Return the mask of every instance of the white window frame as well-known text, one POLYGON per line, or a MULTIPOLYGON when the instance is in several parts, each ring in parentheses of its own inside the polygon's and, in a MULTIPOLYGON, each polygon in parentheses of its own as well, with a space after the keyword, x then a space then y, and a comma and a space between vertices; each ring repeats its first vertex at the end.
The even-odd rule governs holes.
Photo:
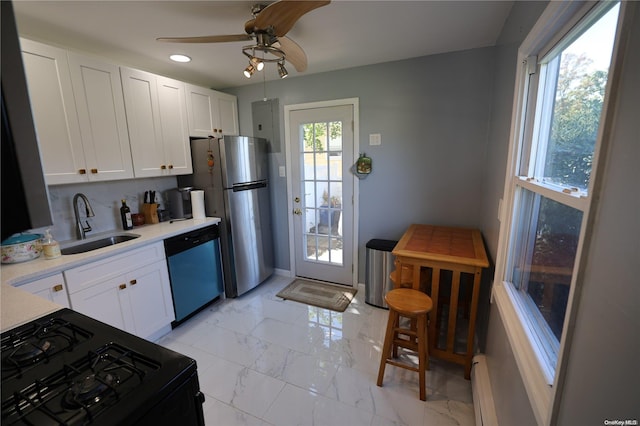
MULTIPOLYGON (((535 62, 549 53, 558 42, 588 14, 597 6, 597 2, 565 1, 550 2, 519 49, 511 124, 510 142, 502 206, 500 214, 500 233, 492 297, 498 309, 537 423, 541 425, 555 424, 571 336, 571 329, 576 316, 580 284, 586 260, 582 259, 581 253, 586 253, 585 247, 593 220, 588 213, 595 207, 599 187, 597 170, 603 167, 611 121, 616 94, 612 87, 617 87, 621 58, 622 30, 628 4, 621 2, 618 22, 602 113, 594 154, 594 159, 588 193, 579 192, 563 198, 562 203, 583 210, 583 217, 574 269, 557 360, 555 368, 549 364, 545 346, 531 330, 531 322, 537 321, 530 317, 516 288, 504 278, 508 276, 508 250, 511 233, 516 186, 526 188, 533 184, 518 176, 520 154, 526 130, 530 132, 536 127, 525 129, 526 101, 535 103, 535 97, 528 97, 530 72, 538 68, 535 62)), ((537 181, 535 193, 557 201, 557 191, 550 186, 546 191, 537 181)), ((531 89, 534 93, 538 89, 532 85, 531 89)))

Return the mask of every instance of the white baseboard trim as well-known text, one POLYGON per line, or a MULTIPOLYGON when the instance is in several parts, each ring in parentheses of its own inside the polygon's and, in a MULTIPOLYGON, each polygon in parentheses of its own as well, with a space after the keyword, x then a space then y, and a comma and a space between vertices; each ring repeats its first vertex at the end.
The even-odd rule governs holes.
POLYGON ((498 424, 495 407, 485 354, 484 356, 480 354, 473 357, 472 365, 471 380, 476 426, 497 426, 498 424))
POLYGON ((294 277, 293 276, 290 270, 286 270, 277 268, 274 269, 274 274, 279 276, 292 277, 294 277))

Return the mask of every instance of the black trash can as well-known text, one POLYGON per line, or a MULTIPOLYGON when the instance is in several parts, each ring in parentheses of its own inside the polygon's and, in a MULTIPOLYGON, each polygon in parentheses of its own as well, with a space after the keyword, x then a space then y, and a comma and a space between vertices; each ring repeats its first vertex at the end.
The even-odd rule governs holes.
POLYGON ((384 298, 387 292, 393 288, 393 283, 389 277, 391 272, 395 269, 394 262, 394 257, 391 253, 398 241, 377 239, 372 239, 366 245, 366 264, 365 287, 365 303, 382 308, 388 308, 384 298))

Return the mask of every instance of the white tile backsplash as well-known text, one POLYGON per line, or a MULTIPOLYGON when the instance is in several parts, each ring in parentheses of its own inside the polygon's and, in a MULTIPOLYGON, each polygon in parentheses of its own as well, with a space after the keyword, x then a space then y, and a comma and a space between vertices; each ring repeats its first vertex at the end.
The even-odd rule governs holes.
MULTIPOLYGON (((126 199, 127 204, 130 208, 132 213, 140 212, 145 190, 156 190, 156 201, 160 203, 160 209, 165 208, 166 200, 164 196, 165 190, 177 187, 177 180, 175 176, 164 177, 75 184, 49 186, 49 198, 54 223, 51 229, 53 237, 60 242, 76 238, 75 233, 74 215, 72 202, 75 193, 82 193, 86 195, 96 216, 88 219, 93 231, 87 234, 88 237, 96 233, 122 229, 119 210, 122 199, 126 199)), ((80 201, 80 217, 85 221, 82 201, 80 201)), ((46 228, 34 230, 32 232, 43 232, 46 228)))

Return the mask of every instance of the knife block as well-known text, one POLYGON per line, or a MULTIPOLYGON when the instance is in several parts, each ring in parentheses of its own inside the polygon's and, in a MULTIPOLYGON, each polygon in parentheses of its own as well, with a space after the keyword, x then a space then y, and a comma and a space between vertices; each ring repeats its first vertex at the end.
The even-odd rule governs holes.
POLYGON ((143 215, 144 215, 146 224, 156 224, 160 222, 158 217, 157 210, 158 204, 153 203, 144 203, 142 206, 143 215))

